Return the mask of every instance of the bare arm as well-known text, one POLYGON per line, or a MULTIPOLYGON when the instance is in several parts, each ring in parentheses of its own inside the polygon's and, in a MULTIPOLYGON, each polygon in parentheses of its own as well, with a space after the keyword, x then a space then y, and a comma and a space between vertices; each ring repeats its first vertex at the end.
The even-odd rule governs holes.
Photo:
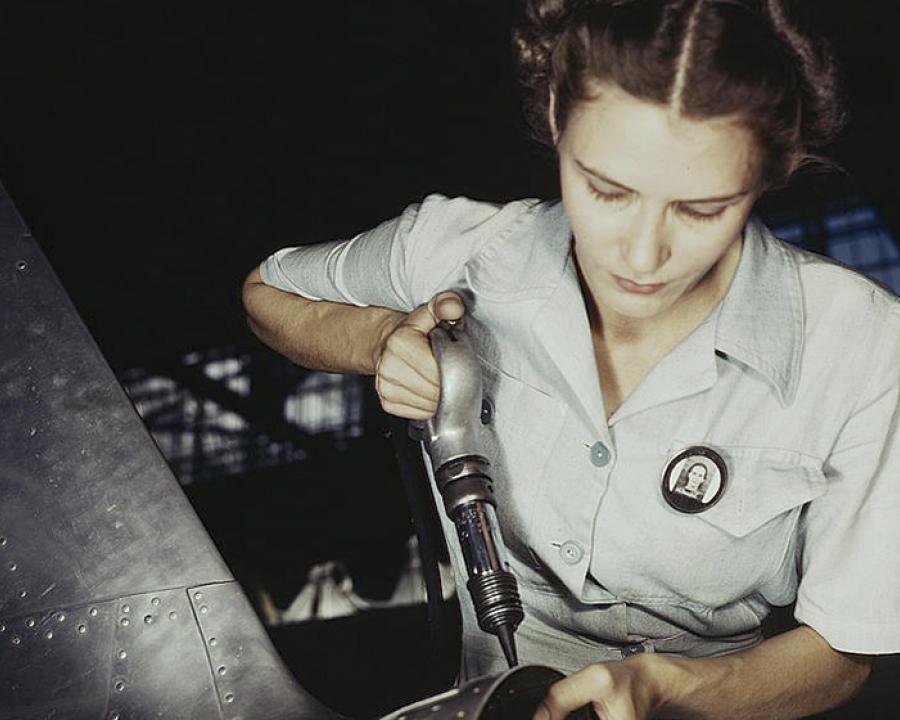
POLYGON ((404 418, 426 419, 434 414, 439 396, 439 387, 436 363, 430 349, 428 334, 441 319, 458 319, 465 310, 461 300, 454 293, 439 293, 428 303, 408 314, 381 307, 361 307, 334 302, 310 300, 263 284, 258 268, 250 273, 243 286, 243 300, 251 330, 265 343, 294 362, 307 368, 335 372, 376 375, 376 387, 383 409, 404 418))
POLYGON ((726 718, 733 720, 777 720, 807 716, 838 705, 850 698, 869 676, 871 657, 844 654, 833 650, 819 634, 807 626, 801 626, 744 651, 716 658, 692 659, 650 654, 634 656, 623 661, 593 665, 555 684, 535 716, 535 720, 562 720, 568 712, 591 703, 601 719, 608 720, 642 720, 653 717, 707 720, 726 718))
POLYGON ((377 360, 387 335, 406 317, 404 313, 380 307, 361 307, 326 301, 313 301, 266 285, 261 278, 259 269, 255 268, 248 276, 243 287, 243 301, 250 327, 260 340, 298 365, 312 369, 346 373, 375 374, 377 360))

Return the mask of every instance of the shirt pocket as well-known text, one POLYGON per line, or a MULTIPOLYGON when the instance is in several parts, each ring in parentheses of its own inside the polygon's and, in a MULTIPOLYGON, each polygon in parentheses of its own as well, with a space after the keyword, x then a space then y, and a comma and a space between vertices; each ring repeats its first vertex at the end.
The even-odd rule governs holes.
POLYGON ((797 587, 797 568, 793 558, 796 551, 798 520, 803 507, 826 491, 826 482, 821 463, 814 458, 791 450, 715 445, 696 441, 671 447, 670 458, 690 446, 706 446, 720 454, 728 470, 728 479, 720 500, 702 512, 682 513, 659 501, 663 512, 656 535, 649 540, 653 548, 649 558, 633 553, 629 557, 633 563, 643 562, 644 570, 657 581, 655 593, 633 577, 626 585, 628 595, 645 598, 655 595, 669 603, 674 596, 685 606, 703 614, 760 592, 771 603, 786 604, 792 600, 797 587))
POLYGON ((719 501, 706 511, 698 514, 699 518, 736 538, 744 538, 759 530, 778 517, 783 521, 773 531, 794 519, 804 505, 825 493, 827 485, 821 462, 814 458, 792 450, 735 446, 715 446, 715 450, 721 454, 729 473, 727 485, 719 501))

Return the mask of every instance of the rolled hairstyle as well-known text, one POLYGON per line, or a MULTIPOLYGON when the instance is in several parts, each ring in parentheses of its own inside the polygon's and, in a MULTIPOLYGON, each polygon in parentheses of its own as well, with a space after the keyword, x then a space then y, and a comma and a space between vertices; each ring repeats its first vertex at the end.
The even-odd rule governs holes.
POLYGON ((683 117, 696 120, 733 115, 756 135, 762 154, 762 178, 767 187, 784 184, 796 167, 817 156, 815 151, 833 140, 847 119, 841 96, 838 69, 825 39, 798 26, 789 14, 785 0, 524 0, 522 18, 512 34, 529 125, 538 140, 553 146, 549 120, 551 95, 556 126, 562 131, 575 105, 596 96, 599 83, 613 83, 636 98, 671 108, 683 117))

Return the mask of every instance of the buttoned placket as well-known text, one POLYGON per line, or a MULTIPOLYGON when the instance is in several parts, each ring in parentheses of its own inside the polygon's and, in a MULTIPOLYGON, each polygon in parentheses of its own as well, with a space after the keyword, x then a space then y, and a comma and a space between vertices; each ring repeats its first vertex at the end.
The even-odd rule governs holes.
MULTIPOLYGON (((556 523, 564 531, 549 539, 559 555, 559 574, 575 595, 585 602, 614 604, 623 602, 603 586, 603 571, 592 562, 592 547, 605 532, 615 532, 616 525, 635 521, 627 518, 603 518, 603 501, 615 477, 618 457, 615 441, 617 428, 632 415, 649 411, 669 401, 704 391, 713 385, 717 377, 715 349, 715 329, 719 311, 718 307, 701 325, 651 372, 608 420, 596 425, 584 423, 582 413, 572 410, 564 436, 581 435, 583 450, 577 460, 581 470, 571 477, 590 478, 581 491, 573 487, 578 506, 569 509, 570 523, 556 523), (609 527, 599 527, 603 522, 609 522, 609 527)), ((594 379, 597 401, 600 409, 603 401, 598 379, 594 379)), ((591 397, 586 388, 578 394, 584 399, 591 397)))

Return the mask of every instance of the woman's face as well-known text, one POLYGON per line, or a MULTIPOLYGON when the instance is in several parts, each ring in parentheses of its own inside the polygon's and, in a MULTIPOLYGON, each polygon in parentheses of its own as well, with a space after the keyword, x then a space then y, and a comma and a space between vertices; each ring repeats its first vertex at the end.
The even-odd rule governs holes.
POLYGON ((706 480, 706 469, 701 465, 695 465, 689 469, 686 485, 689 490, 693 492, 706 480))
POLYGON ((689 120, 678 117, 667 108, 641 101, 612 85, 601 85, 594 99, 575 106, 557 141, 563 202, 573 230, 576 255, 582 275, 603 321, 647 320, 680 310, 688 298, 701 298, 723 282, 726 288, 739 256, 742 230, 760 189, 756 142, 751 133, 731 119, 689 120))

